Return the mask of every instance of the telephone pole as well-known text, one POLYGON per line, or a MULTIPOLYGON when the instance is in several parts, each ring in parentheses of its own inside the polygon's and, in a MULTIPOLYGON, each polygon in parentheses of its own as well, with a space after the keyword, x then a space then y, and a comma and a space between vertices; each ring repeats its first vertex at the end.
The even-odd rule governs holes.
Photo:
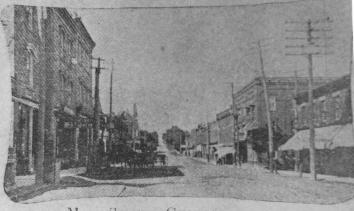
POLYGON ((238 131, 237 127, 238 125, 237 121, 236 108, 235 101, 233 96, 234 90, 234 84, 235 83, 231 82, 231 89, 232 107, 233 125, 233 141, 235 150, 234 159, 234 163, 236 166, 238 162, 240 166, 240 154, 238 138, 238 131))
POLYGON ((327 48, 326 44, 322 46, 314 42, 318 41, 323 40, 325 41, 332 38, 325 36, 326 37, 314 36, 313 33, 316 32, 321 32, 332 31, 329 29, 324 28, 316 29, 314 28, 313 24, 322 23, 327 23, 332 21, 328 17, 325 19, 313 21, 310 19, 305 22, 295 21, 289 21, 285 23, 292 24, 297 24, 306 25, 306 30, 287 30, 287 32, 294 32, 292 33, 301 32, 305 32, 307 37, 286 37, 287 40, 306 40, 307 42, 301 45, 288 45, 284 48, 293 49, 300 49, 303 51, 300 53, 288 53, 285 55, 292 56, 306 56, 308 63, 308 95, 309 113, 308 118, 310 135, 309 136, 309 141, 310 163, 310 170, 312 178, 315 180, 317 179, 316 168, 316 160, 315 137, 314 119, 313 92, 313 55, 327 55, 327 52, 323 53, 318 49, 323 48, 327 48))
POLYGON ((93 132, 93 139, 91 143, 90 144, 89 157, 88 168, 87 170, 89 174, 95 173, 93 171, 100 167, 100 163, 98 161, 98 154, 97 156, 98 150, 98 145, 99 139, 98 141, 99 135, 99 130, 100 124, 99 126, 100 121, 99 108, 99 77, 101 69, 106 69, 101 67, 101 61, 105 61, 99 57, 96 60, 98 61, 97 66, 95 69, 95 83, 94 104, 94 111, 93 132))
POLYGON ((274 153, 273 134, 272 123, 271 118, 269 101, 268 90, 266 82, 266 77, 264 69, 264 65, 262 51, 261 45, 259 40, 258 42, 259 55, 260 61, 261 79, 264 91, 265 105, 266 109, 266 113, 268 129, 268 138, 269 158, 269 168, 272 173, 273 171, 273 161, 274 153))
POLYGON ((112 120, 112 94, 113 78, 114 61, 112 58, 112 67, 110 77, 110 105, 109 110, 110 108, 109 113, 110 111, 109 116, 109 124, 108 122, 109 128, 108 126, 109 130, 108 145, 108 150, 110 151, 112 147, 112 126, 111 128, 112 120))

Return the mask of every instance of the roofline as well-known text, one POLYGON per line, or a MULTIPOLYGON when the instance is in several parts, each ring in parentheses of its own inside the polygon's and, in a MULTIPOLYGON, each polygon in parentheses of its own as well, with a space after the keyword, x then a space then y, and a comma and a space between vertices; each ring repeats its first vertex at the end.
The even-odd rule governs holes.
POLYGON ((57 10, 59 15, 63 17, 64 21, 65 21, 70 24, 71 29, 75 32, 83 32, 78 34, 82 35, 83 35, 83 37, 87 39, 91 48, 90 50, 92 50, 96 45, 83 23, 82 24, 81 18, 73 18, 67 9, 62 7, 49 7, 47 8, 52 8, 53 10, 57 10))
MULTIPOLYGON (((341 87, 332 89, 328 88, 331 90, 326 90, 325 89, 326 93, 331 93, 328 91, 333 91, 333 92, 341 90, 346 88, 350 89, 350 74, 345 74, 347 75, 342 76, 331 81, 314 89, 313 90, 313 96, 315 100, 317 98, 323 95, 320 95, 316 92, 320 92, 321 89, 324 89, 329 86, 333 86, 336 84, 340 84, 340 86, 341 87), (347 80, 349 81, 349 85, 345 83, 341 83, 339 82, 344 82, 347 80)), ((303 98, 307 98, 308 94, 308 92, 301 92, 295 96, 296 104, 301 104, 305 102, 308 102, 308 100, 300 99, 303 98)))
MULTIPOLYGON (((252 86, 257 85, 261 85, 261 77, 256 77, 239 90, 237 92, 233 93, 233 97, 235 97, 239 96, 251 88, 252 86)), ((293 76, 283 76, 281 77, 266 77, 266 83, 271 82, 275 80, 279 80, 283 82, 293 82, 295 81, 295 77, 293 76)), ((312 78, 316 81, 319 80, 317 81, 324 80, 322 81, 329 80, 333 80, 336 78, 330 77, 316 77, 312 78)), ((301 82, 308 81, 308 77, 296 77, 299 82, 301 82)))

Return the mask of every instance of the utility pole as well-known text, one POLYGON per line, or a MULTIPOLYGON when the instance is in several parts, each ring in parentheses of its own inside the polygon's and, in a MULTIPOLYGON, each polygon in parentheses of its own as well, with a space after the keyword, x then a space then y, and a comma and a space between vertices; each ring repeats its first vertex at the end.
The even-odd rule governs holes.
POLYGON ((207 161, 209 164, 210 160, 210 125, 208 121, 207 122, 207 161))
POLYGON ((268 131, 268 135, 269 147, 268 145, 269 151, 269 168, 272 173, 273 171, 273 159, 274 153, 273 140, 273 132, 271 118, 269 100, 268 91, 266 82, 266 78, 264 68, 263 58, 261 45, 259 40, 258 42, 259 56, 260 60, 261 78, 262 83, 264 91, 265 104, 266 108, 266 112, 268 131))
POLYGON ((315 45, 315 41, 332 39, 330 37, 326 37, 314 36, 312 32, 323 32, 330 31, 330 29, 320 28, 322 29, 315 29, 312 24, 327 22, 331 22, 328 16, 326 19, 319 20, 315 21, 309 20, 305 22, 301 22, 295 21, 287 22, 285 23, 298 24, 306 24, 306 30, 287 30, 287 32, 306 32, 306 37, 288 37, 285 39, 292 40, 305 40, 308 42, 304 45, 288 45, 284 47, 291 49, 301 49, 303 53, 288 53, 285 55, 294 56, 306 56, 308 61, 308 93, 309 113, 308 118, 310 135, 309 136, 309 141, 310 163, 310 170, 312 178, 315 180, 317 179, 316 168, 316 160, 315 137, 314 119, 313 92, 313 55, 326 55, 328 52, 322 53, 317 49, 322 48, 327 48, 326 44, 323 46, 316 44, 315 45))
POLYGON ((110 151, 112 147, 112 126, 111 128, 112 120, 112 94, 113 78, 114 61, 112 58, 112 67, 110 77, 110 105, 109 110, 110 108, 109 119, 109 124, 108 122, 109 128, 108 126, 109 130, 108 145, 108 150, 110 151))
POLYGON ((101 69, 105 69, 101 67, 101 61, 103 61, 104 60, 100 58, 101 57, 97 58, 98 64, 96 68, 95 69, 95 84, 94 105, 94 111, 93 132, 93 139, 91 144, 90 145, 89 163, 88 168, 88 173, 90 174, 94 173, 93 170, 95 170, 99 167, 100 163, 98 163, 98 154, 97 156, 98 150, 98 146, 99 130, 100 124, 99 126, 100 121, 99 106, 99 77, 101 69))
POLYGON ((179 138, 179 151, 181 155, 181 149, 182 137, 182 133, 181 131, 179 138))
POLYGON ((238 128, 237 130, 238 124, 237 119, 236 108, 235 101, 233 96, 234 90, 234 84, 235 83, 231 82, 231 89, 232 107, 233 125, 233 141, 235 150, 234 159, 234 163, 236 166, 238 162, 240 166, 240 154, 238 138, 238 128))

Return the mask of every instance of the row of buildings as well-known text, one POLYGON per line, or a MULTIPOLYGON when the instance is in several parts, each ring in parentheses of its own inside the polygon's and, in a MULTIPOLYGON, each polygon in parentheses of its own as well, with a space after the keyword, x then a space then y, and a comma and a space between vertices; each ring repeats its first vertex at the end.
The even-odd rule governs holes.
MULTIPOLYGON (((236 140, 239 144, 239 157, 242 162, 267 163, 268 155, 268 138, 265 100, 263 87, 260 78, 256 78, 233 95, 235 106, 234 112, 232 106, 217 114, 215 120, 192 129, 186 140, 186 154, 199 157, 208 158, 217 162, 229 164, 234 163, 236 140)), ((320 172, 339 175, 349 175, 354 176, 354 172, 345 171, 344 165, 335 165, 345 159, 347 166, 354 163, 354 155, 348 156, 354 147, 354 141, 350 123, 352 119, 350 96, 350 75, 339 78, 314 78, 315 117, 316 137, 316 147, 323 150, 324 139, 328 145, 332 143, 330 149, 337 147, 348 147, 342 157, 338 154, 327 156, 327 161, 332 159, 329 166, 321 166, 320 172), (332 170, 336 167, 342 169, 332 170)), ((308 78, 294 77, 268 77, 266 81, 268 91, 272 126, 274 135, 275 150, 280 149, 287 152, 286 156, 291 156, 293 151, 297 152, 308 149, 308 120, 309 114, 307 89, 308 91, 308 78)), ((318 161, 324 164, 323 159, 319 156, 318 161)), ((309 168, 306 163, 304 169, 309 168)))
MULTIPOLYGON (((95 43, 79 17, 64 8, 14 5, 5 7, 1 12, 1 23, 5 33, 11 67, 12 106, 13 112, 11 137, 6 175, 10 184, 14 182, 11 175, 23 175, 36 173, 36 169, 43 169, 53 173, 54 164, 58 159, 62 160, 62 165, 84 165, 87 160, 89 142, 92 141, 93 131, 93 111, 91 58, 95 43), (43 168, 41 161, 37 162, 40 157, 44 157, 43 168), (44 143, 39 141, 45 136, 44 143)), ((53 180, 54 175, 49 175, 47 180, 53 180)))

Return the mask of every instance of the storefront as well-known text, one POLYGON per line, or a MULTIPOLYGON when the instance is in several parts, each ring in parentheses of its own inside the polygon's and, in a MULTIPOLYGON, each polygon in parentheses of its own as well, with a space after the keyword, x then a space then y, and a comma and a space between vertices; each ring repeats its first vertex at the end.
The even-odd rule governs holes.
POLYGON ((23 175, 32 174, 34 171, 34 162, 36 155, 36 145, 38 138, 38 104, 28 100, 13 97, 13 112, 14 116, 13 121, 13 140, 14 154, 16 162, 16 175, 23 175))
MULTIPOLYGON (((353 177, 354 175, 354 169, 351 168, 354 162, 354 137, 352 124, 347 124, 343 125, 335 125, 319 128, 315 128, 315 137, 316 161, 316 169, 318 173, 340 176, 353 177)), ((304 172, 309 172, 309 130, 307 129, 298 132, 279 148, 280 151, 294 152, 302 164, 304 172)))
POLYGON ((56 112, 57 122, 57 158, 61 160, 61 165, 62 169, 65 169, 80 166, 86 166, 88 158, 88 153, 89 141, 92 136, 92 124, 89 117, 81 115, 76 115, 76 113, 68 108, 66 106, 65 108, 56 112))

